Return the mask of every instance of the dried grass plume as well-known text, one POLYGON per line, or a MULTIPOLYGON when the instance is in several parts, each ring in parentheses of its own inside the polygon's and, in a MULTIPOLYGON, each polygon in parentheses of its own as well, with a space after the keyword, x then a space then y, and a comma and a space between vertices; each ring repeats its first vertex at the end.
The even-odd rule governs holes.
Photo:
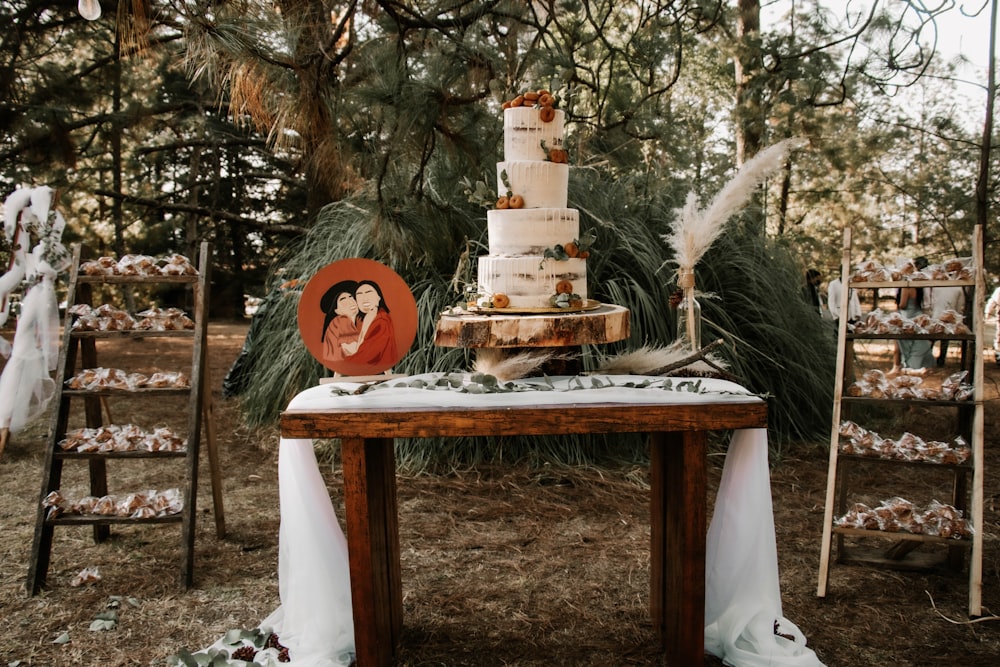
MULTIPOLYGON (((673 365, 691 356, 691 350, 679 341, 665 347, 652 347, 647 345, 635 350, 605 359, 598 367, 597 372, 612 375, 649 375, 656 371, 673 365)), ((713 368, 708 364, 700 360, 684 366, 683 371, 694 374, 712 374, 713 368)), ((724 360, 709 353, 708 358, 721 369, 729 367, 724 360)))
POLYGON ((673 252, 679 271, 691 271, 723 230, 727 221, 746 205, 756 187, 781 166, 790 150, 802 144, 802 140, 793 138, 782 141, 765 149, 744 164, 735 177, 720 190, 710 204, 705 209, 699 209, 695 192, 688 193, 684 207, 679 210, 671 233, 662 236, 673 252))
POLYGON ((545 364, 558 358, 556 354, 549 352, 529 351, 510 355, 503 350, 483 348, 478 350, 474 364, 474 370, 493 376, 503 382, 536 375, 545 364))

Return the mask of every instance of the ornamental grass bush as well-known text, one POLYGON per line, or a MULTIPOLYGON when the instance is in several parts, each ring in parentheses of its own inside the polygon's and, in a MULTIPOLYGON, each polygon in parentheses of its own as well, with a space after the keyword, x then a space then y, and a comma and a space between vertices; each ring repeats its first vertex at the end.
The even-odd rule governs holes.
MULTIPOLYGON (((726 343, 719 353, 749 389, 768 398, 771 445, 777 455, 794 443, 825 437, 829 430, 836 348, 835 331, 801 297, 804 270, 792 249, 752 231, 736 217, 695 269, 703 315, 703 345, 720 338, 726 343)), ((434 329, 439 313, 461 301, 461 280, 474 276, 474 257, 486 253, 485 211, 455 195, 451 201, 421 202, 385 213, 386 207, 363 197, 326 206, 313 228, 277 261, 270 282, 273 286, 297 278, 300 289, 318 269, 341 258, 366 257, 388 264, 409 284, 418 305, 419 323, 415 344, 394 371, 409 374, 470 369, 471 351, 434 346, 434 329), (459 259, 468 246, 472 264, 462 268, 459 259)), ((631 336, 624 342, 582 348, 584 370, 596 369, 604 358, 643 346, 667 346, 674 340, 675 314, 668 301, 676 286, 670 254, 662 239, 685 193, 650 186, 650 181, 611 177, 597 169, 575 168, 571 173, 569 206, 581 210, 581 232, 592 231, 597 237, 588 264, 590 298, 630 309, 631 336)), ((520 461, 582 465, 609 461, 640 462, 647 456, 643 437, 618 435, 550 438, 466 438, 396 443, 399 465, 416 470, 444 469, 487 461, 520 461)), ((289 290, 262 314, 251 352, 255 369, 241 398, 242 415, 250 426, 272 425, 292 396, 330 373, 314 360, 299 339, 296 315, 298 290, 289 290)))

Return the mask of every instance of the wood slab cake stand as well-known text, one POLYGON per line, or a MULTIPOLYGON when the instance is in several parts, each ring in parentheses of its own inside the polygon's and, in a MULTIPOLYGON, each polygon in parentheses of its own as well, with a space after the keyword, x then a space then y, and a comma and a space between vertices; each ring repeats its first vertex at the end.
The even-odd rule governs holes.
POLYGON ((538 351, 544 348, 564 348, 589 344, 604 344, 623 340, 629 336, 629 309, 616 305, 602 304, 593 309, 568 313, 504 314, 500 311, 478 312, 455 309, 442 314, 436 327, 435 344, 444 347, 474 348, 480 360, 488 358, 498 359, 530 349, 538 351))

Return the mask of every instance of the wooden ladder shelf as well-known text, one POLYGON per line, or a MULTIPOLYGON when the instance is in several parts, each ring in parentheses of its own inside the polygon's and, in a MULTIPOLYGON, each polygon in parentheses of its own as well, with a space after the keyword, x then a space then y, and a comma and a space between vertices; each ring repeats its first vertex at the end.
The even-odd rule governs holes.
MULTIPOLYGON (((155 271, 129 275, 114 273, 90 274, 80 270, 91 254, 79 244, 74 248, 60 356, 55 380, 57 389, 45 461, 26 589, 34 596, 45 586, 53 545, 54 529, 59 526, 91 526, 95 542, 101 543, 111 537, 111 526, 124 524, 181 525, 180 585, 187 589, 193 582, 197 495, 201 431, 204 425, 211 473, 216 535, 223 538, 225 530, 217 447, 213 436, 211 394, 207 386, 208 291, 211 273, 211 244, 202 242, 196 272, 181 275, 155 271), (159 473, 176 471, 180 503, 158 513, 147 510, 129 514, 121 510, 106 513, 72 512, 65 506, 52 510, 53 496, 60 494, 64 466, 75 463, 89 466, 89 496, 106 499, 105 504, 130 494, 109 497, 108 470, 117 461, 145 461, 159 473), (115 360, 114 348, 123 342, 158 337, 182 338, 191 342, 191 369, 177 369, 189 382, 119 387, 100 385, 84 388, 72 387, 70 381, 81 373, 100 368, 98 352, 115 360), (110 286, 143 294, 146 287, 156 286, 181 288, 191 295, 193 326, 179 329, 98 327, 92 331, 73 326, 82 311, 94 306, 95 287, 110 286), (151 451, 147 448, 62 448, 68 434, 82 431, 78 424, 82 419, 86 429, 115 426, 110 402, 115 401, 176 401, 178 408, 177 438, 187 442, 181 447, 151 451)), ((140 432, 150 433, 158 424, 132 424, 140 432)), ((139 372, 152 373, 151 369, 108 369, 118 373, 139 372)), ((142 504, 142 489, 131 489, 136 503, 142 504)), ((141 420, 141 410, 131 410, 137 420, 141 420)))
MULTIPOLYGON (((826 597, 833 551, 837 563, 866 564, 902 570, 925 570, 942 564, 953 570, 961 570, 968 556, 968 614, 973 617, 982 615, 983 489, 984 462, 983 357, 984 267, 982 253, 982 229, 977 225, 972 238, 972 275, 949 279, 852 281, 852 231, 845 228, 841 270, 842 284, 840 313, 847 313, 851 290, 914 287, 961 287, 972 292, 972 300, 966 299, 965 322, 971 322, 971 333, 860 333, 849 329, 846 316, 840 319, 826 495, 817 596, 826 597), (858 387, 851 391, 855 378, 855 341, 882 339, 892 344, 909 339, 958 341, 962 346, 962 370, 968 371, 967 385, 971 383, 971 400, 903 397, 893 394, 864 394, 858 387), (951 483, 952 495, 951 503, 971 523, 972 534, 958 539, 951 536, 929 535, 898 529, 897 525, 836 525, 858 494, 878 490, 888 497, 897 496, 873 475, 858 475, 871 466, 910 466, 915 480, 927 475, 938 484, 951 483), (969 460, 907 460, 895 452, 877 456, 841 453, 846 437, 840 433, 845 415, 863 415, 855 425, 875 414, 901 414, 912 407, 944 412, 935 428, 948 430, 950 436, 961 437, 967 441, 969 460), (874 542, 882 548, 865 548, 874 542), (918 548, 933 545, 915 553, 918 548), (939 554, 926 553, 937 549, 939 554)), ((931 499, 920 498, 916 506, 921 507, 931 499)))

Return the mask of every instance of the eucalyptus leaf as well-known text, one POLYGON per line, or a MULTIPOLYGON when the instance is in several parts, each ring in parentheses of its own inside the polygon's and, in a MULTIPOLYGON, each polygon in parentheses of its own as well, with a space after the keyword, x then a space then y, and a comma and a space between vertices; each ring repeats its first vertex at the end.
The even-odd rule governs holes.
POLYGON ((168 656, 166 659, 167 664, 171 667, 200 667, 197 658, 186 649, 182 648, 178 653, 168 656))
POLYGON ((109 620, 97 618, 90 623, 89 630, 93 632, 114 630, 116 628, 117 622, 113 620, 109 620))
POLYGON ((64 631, 64 632, 54 639, 52 643, 55 644, 64 644, 68 643, 72 640, 68 631, 64 631))
POLYGON ((223 637, 222 643, 228 645, 234 645, 242 643, 243 637, 243 630, 237 629, 228 630, 223 637))

